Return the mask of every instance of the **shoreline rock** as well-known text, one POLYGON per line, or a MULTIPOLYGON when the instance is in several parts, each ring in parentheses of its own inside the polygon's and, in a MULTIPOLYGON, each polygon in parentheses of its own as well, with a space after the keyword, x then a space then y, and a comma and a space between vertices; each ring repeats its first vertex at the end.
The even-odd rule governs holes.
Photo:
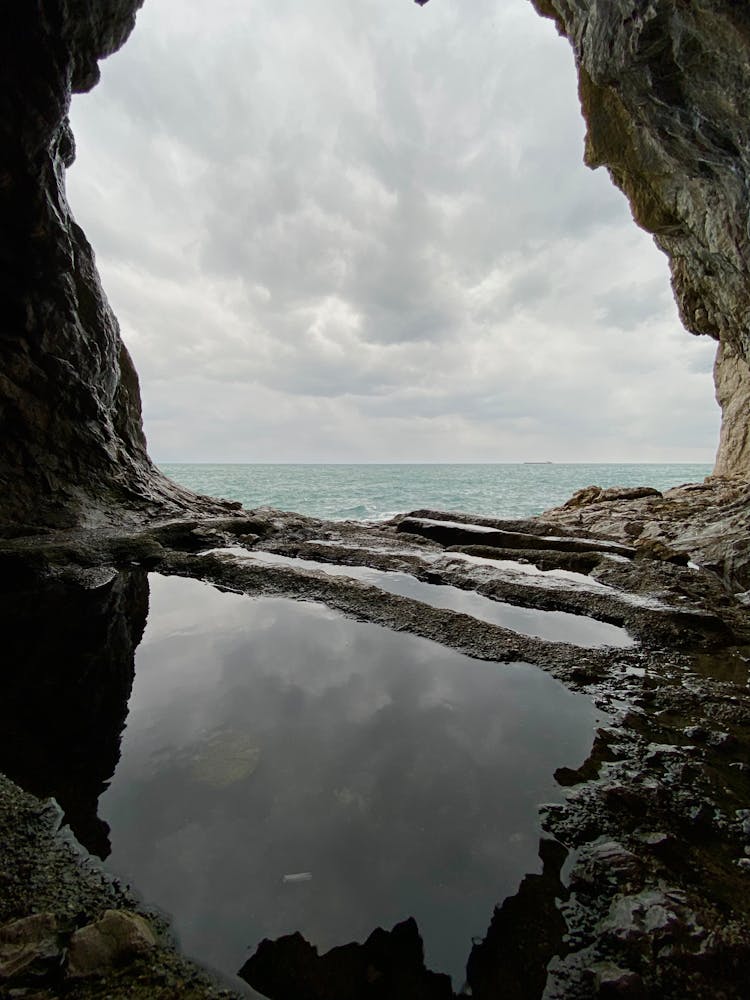
MULTIPOLYGON (((545 877, 528 876, 516 895, 498 903, 500 913, 469 965, 474 997, 495 997, 499 975, 522 985, 546 980, 548 996, 567 1000, 639 988, 669 1000, 723 994, 739 998, 750 969, 750 897, 743 885, 747 874, 746 786, 750 760, 750 699, 746 682, 750 627, 746 607, 732 595, 719 575, 656 558, 626 558, 609 552, 605 539, 588 536, 595 549, 588 574, 535 570, 533 549, 510 550, 519 561, 508 568, 507 551, 484 548, 476 561, 421 535, 397 530, 401 520, 380 525, 325 521, 264 509, 235 517, 144 525, 137 533, 72 532, 0 542, 0 567, 26 567, 32 592, 34 579, 75 580, 78 587, 107 588, 118 571, 136 572, 131 565, 208 580, 235 591, 321 601, 352 617, 414 632, 485 659, 524 659, 541 665, 573 689, 587 692, 612 719, 600 731, 588 761, 576 771, 561 770, 556 779, 567 790, 565 804, 543 810, 545 877), (623 623, 641 638, 632 649, 591 650, 526 638, 466 616, 391 595, 345 576, 325 574, 325 563, 390 569, 532 607, 563 609, 623 623), (254 549, 316 561, 323 569, 253 562, 254 549), (653 926, 664 939, 656 954, 641 929, 653 926), (537 938, 513 933, 513 925, 538 927, 537 938), (559 914, 565 921, 565 945, 559 942, 559 914)), ((31 915, 31 909, 67 920, 79 912, 90 925, 111 908, 142 913, 138 900, 110 882, 55 832, 60 815, 2 779, 0 785, 1 870, 13 874, 3 887, 0 923, 31 915)), ((169 982, 181 981, 179 996, 230 996, 163 942, 164 920, 149 913, 161 944, 125 969, 77 982, 65 996, 135 996, 169 996, 169 982), (140 994, 124 992, 130 981, 150 983, 140 994)), ((586 535, 577 517, 592 511, 597 535, 619 505, 669 504, 673 501, 651 495, 565 509, 557 528, 554 512, 528 524, 528 537, 586 535)), ((680 491, 679 505, 695 497, 708 516, 713 488, 680 491)), ((413 512, 434 520, 480 523, 466 515, 413 512)))

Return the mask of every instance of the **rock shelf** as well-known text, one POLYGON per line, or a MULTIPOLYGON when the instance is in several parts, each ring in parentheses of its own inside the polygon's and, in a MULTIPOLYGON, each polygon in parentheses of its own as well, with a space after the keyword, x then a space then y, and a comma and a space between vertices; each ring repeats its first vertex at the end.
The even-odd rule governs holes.
MULTIPOLYGON (((260 509, 240 516, 157 523, 133 533, 60 533, 3 542, 0 561, 6 585, 36 593, 62 579, 73 580, 103 606, 120 607, 118 571, 136 564, 164 573, 195 577, 240 593, 274 595, 324 603, 353 618, 421 635, 480 659, 535 662, 573 689, 586 692, 612 721, 599 731, 591 756, 577 771, 562 769, 555 775, 566 801, 542 810, 542 874, 526 876, 516 895, 500 901, 484 939, 476 943, 468 965, 472 996, 496 997, 500 982, 517 984, 512 995, 529 996, 532 985, 546 982, 546 995, 568 999, 630 990, 632 995, 741 997, 750 967, 750 939, 747 784, 750 762, 749 631, 745 606, 731 594, 717 574, 658 558, 613 559, 605 554, 587 574, 557 579, 537 570, 524 573, 524 549, 509 570, 507 558, 466 560, 436 541, 398 530, 398 524, 333 523, 260 509), (523 636, 463 614, 384 591, 346 575, 347 565, 408 574, 428 584, 448 585, 532 608, 560 609, 617 623, 637 635, 638 645, 624 649, 590 649, 523 636), (287 556, 270 562, 233 557, 232 550, 287 556), (290 565, 288 559, 313 561, 319 566, 290 565)), ((137 901, 97 873, 95 865, 54 833, 60 815, 6 781, 3 785, 5 908, 0 919, 6 922, 41 911, 63 919, 73 909, 94 923, 106 909, 140 910, 137 901), (102 886, 91 898, 80 895, 92 879, 102 886), (44 859, 52 852, 57 859, 53 872, 44 859)), ((134 956, 129 966, 93 979, 50 981, 48 995, 95 996, 94 984, 135 983, 145 975, 153 997, 182 965, 162 936, 156 949, 134 956)), ((194 995, 212 996, 226 986, 190 985, 194 995)), ((550 536, 549 520, 532 526, 550 536)), ((268 952, 263 977, 274 966, 268 952)))

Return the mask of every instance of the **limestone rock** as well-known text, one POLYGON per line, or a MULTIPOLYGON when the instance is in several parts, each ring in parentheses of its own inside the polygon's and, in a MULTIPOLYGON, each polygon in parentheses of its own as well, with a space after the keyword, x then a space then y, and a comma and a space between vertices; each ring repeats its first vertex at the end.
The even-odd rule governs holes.
POLYGON ((750 371, 742 358, 737 355, 729 345, 723 344, 718 349, 714 370, 714 378, 717 400, 722 410, 723 418, 715 474, 721 476, 730 476, 738 470, 750 469, 750 425, 747 418, 750 413, 750 371))
POLYGON ((107 910, 99 921, 88 925, 75 932, 70 939, 67 971, 70 978, 82 978, 105 974, 147 952, 156 945, 156 939, 146 919, 138 914, 129 911, 107 910))
POLYGON ((612 502, 620 500, 632 500, 650 496, 661 496, 661 492, 651 487, 623 487, 603 488, 593 485, 577 491, 563 506, 567 508, 572 508, 584 506, 595 503, 612 502))

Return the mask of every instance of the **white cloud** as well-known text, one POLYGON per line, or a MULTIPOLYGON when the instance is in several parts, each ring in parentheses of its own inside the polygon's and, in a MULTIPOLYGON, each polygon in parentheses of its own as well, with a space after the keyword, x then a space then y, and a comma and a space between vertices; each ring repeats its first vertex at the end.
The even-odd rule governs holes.
POLYGON ((509 2, 439 0, 422 9, 406 0, 316 0, 268 4, 220 0, 209 11, 195 0, 148 0, 130 42, 103 66, 102 84, 90 95, 75 98, 72 115, 80 152, 69 179, 70 202, 96 248, 103 280, 141 374, 147 433, 156 460, 197 461, 712 460, 719 423, 709 376, 714 344, 681 331, 663 257, 632 223, 626 203, 602 171, 592 175, 581 163, 583 133, 570 50, 524 0, 509 2))

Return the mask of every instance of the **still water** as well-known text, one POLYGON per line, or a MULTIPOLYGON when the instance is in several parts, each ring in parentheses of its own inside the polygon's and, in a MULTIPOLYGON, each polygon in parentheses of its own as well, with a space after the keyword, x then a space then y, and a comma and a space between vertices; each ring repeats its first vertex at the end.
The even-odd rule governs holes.
POLYGON ((461 986, 472 937, 485 935, 495 904, 515 891, 524 873, 540 871, 538 805, 561 797, 551 775, 559 765, 579 766, 588 755, 600 717, 588 698, 570 692, 537 667, 476 661, 424 639, 349 620, 321 605, 227 594, 198 581, 152 575, 149 620, 136 656, 136 670, 120 762, 100 805, 100 816, 111 825, 112 853, 107 866, 172 915, 185 951, 207 964, 233 974, 262 940, 299 930, 322 951, 414 915, 423 936, 428 967, 452 974, 455 988, 461 986))
POLYGON ((322 572, 330 575, 354 578, 391 594, 412 598, 433 607, 467 614, 479 620, 491 623, 527 636, 540 638, 555 642, 565 642, 585 648, 625 648, 635 645, 634 641, 625 629, 584 615, 527 608, 488 598, 472 590, 463 590, 455 586, 423 582, 412 575, 401 572, 385 571, 365 566, 338 565, 262 551, 230 548, 208 551, 225 552, 238 558, 270 565, 279 565, 322 572))

